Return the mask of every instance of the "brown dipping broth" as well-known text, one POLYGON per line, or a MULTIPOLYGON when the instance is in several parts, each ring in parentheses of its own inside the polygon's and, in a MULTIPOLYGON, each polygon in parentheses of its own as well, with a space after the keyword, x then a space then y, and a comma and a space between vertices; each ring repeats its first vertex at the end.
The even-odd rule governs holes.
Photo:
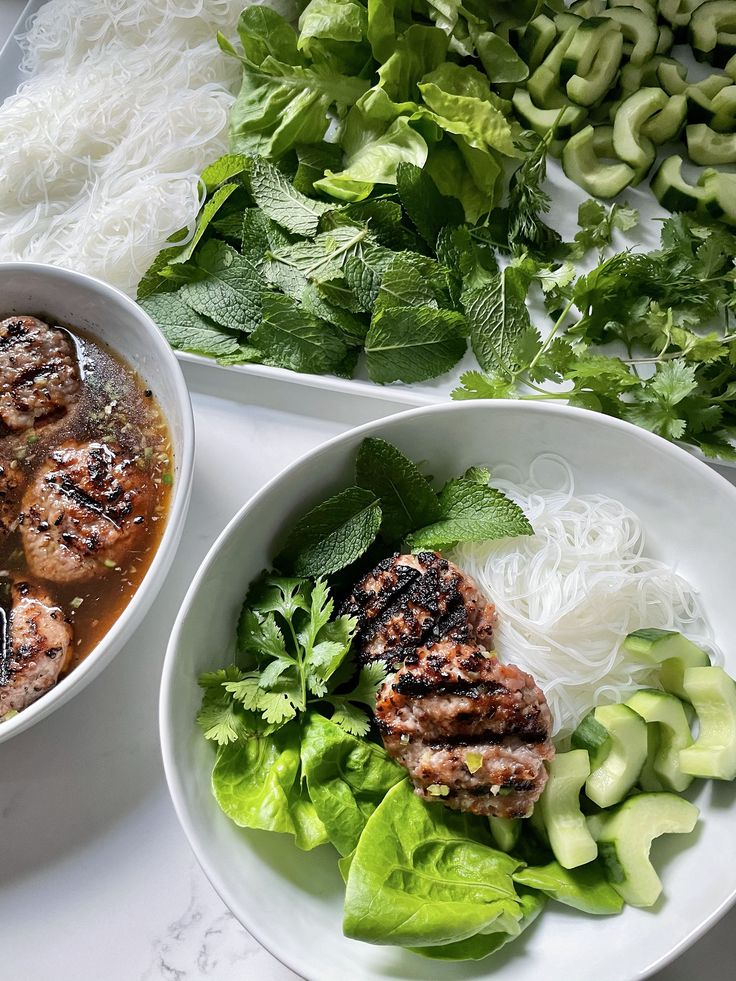
MULTIPOLYGON (((72 328, 64 327, 76 346, 81 378, 78 407, 60 420, 39 421, 33 429, 0 437, 0 455, 4 466, 17 467, 30 478, 48 458, 49 453, 68 440, 117 443, 134 463, 150 475, 155 489, 155 500, 151 519, 146 522, 146 532, 129 551, 123 562, 111 569, 100 560, 98 575, 93 579, 67 584, 51 582, 44 584, 54 602, 61 607, 74 628, 74 652, 69 670, 79 664, 104 636, 122 613, 140 584, 155 554, 165 527, 173 477, 173 449, 168 428, 154 396, 131 367, 97 341, 72 328)), ((28 571, 19 531, 0 539, 0 576, 37 581, 28 571)), ((41 314, 38 319, 57 327, 56 321, 41 314)))

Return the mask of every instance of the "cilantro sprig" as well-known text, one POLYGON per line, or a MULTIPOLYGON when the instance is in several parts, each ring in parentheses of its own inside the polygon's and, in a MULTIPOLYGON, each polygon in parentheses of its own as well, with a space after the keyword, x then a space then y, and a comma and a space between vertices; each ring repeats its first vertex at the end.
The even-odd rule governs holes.
POLYGON ((356 621, 344 616, 333 618, 334 604, 324 579, 311 580, 266 575, 254 587, 246 600, 238 626, 238 645, 245 662, 245 667, 232 666, 200 676, 200 685, 204 691, 198 722, 206 737, 221 745, 273 734, 317 705, 331 706, 333 722, 351 735, 364 735, 369 729, 368 717, 360 705, 370 707, 385 673, 381 665, 362 668, 352 689, 345 690, 345 684, 357 673, 349 654, 356 621))

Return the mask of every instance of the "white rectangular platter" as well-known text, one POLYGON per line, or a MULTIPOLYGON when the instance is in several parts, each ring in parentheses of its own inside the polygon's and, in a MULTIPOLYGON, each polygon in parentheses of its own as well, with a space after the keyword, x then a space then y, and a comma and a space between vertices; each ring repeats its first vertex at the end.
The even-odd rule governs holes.
MULTIPOLYGON (((257 944, 227 911, 200 870, 179 827, 168 794, 159 755, 157 706, 161 666, 172 623, 196 568, 218 533, 255 491, 290 462, 319 443, 357 424, 447 395, 431 388, 385 389, 365 383, 299 376, 269 368, 219 369, 199 358, 182 358, 194 405, 197 446, 192 504, 177 559, 156 604, 127 647, 93 684, 42 724, 0 747, 0 868, 1 978, 21 981, 160 981, 288 981, 297 977, 257 944)), ((658 975, 656 981, 688 981, 705 975, 714 981, 731 979, 736 958, 736 910, 677 962, 658 975)), ((17 47, 10 43, 0 55, 0 99, 17 85, 17 47)), ((0 46, 23 9, 23 0, 0 0, 0 46)), ((26 13, 41 6, 41 0, 31 0, 26 13)))

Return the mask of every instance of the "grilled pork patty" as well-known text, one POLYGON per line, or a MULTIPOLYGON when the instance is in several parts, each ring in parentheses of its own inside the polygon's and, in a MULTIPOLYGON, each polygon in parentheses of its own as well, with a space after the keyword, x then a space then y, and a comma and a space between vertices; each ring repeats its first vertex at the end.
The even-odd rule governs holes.
POLYGON ((29 568, 37 577, 58 582, 82 581, 104 573, 106 567, 122 561, 146 530, 154 500, 154 490, 149 476, 118 446, 104 443, 68 441, 51 453, 25 492, 22 503, 21 535, 29 568))
POLYGON ((81 382, 74 344, 66 330, 51 327, 42 321, 30 316, 13 316, 0 322, 0 426, 11 431, 22 431, 33 427, 35 423, 68 408, 77 401, 81 382))
POLYGON ((447 639, 462 643, 475 643, 491 649, 496 610, 484 597, 473 580, 454 564, 435 552, 422 552, 417 554, 395 555, 383 561, 357 584, 340 612, 356 618, 358 622, 356 641, 360 659, 365 663, 378 659, 384 660, 389 670, 395 670, 405 658, 427 643, 447 639))
POLYGON ((0 613, 0 717, 11 711, 21 711, 54 686, 68 665, 72 652, 73 631, 61 610, 46 591, 27 582, 17 582, 12 585, 10 607, 3 606, 0 613))
POLYGON ((430 642, 407 656, 402 667, 387 678, 377 695, 376 716, 387 752, 406 768, 418 794, 428 800, 439 800, 452 809, 509 818, 526 816, 542 792, 548 775, 543 763, 555 755, 550 739, 551 715, 544 696, 531 677, 512 665, 504 665, 480 646, 445 640, 435 644, 430 642))

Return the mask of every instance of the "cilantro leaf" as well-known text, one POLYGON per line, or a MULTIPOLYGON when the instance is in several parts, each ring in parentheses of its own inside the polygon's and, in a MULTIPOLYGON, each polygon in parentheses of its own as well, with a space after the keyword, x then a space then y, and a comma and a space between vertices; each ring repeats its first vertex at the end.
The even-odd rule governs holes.
POLYGON ((324 699, 334 708, 330 721, 349 734, 361 737, 366 735, 370 728, 369 718, 364 710, 357 706, 364 705, 371 711, 375 710, 376 694, 386 678, 386 668, 382 662, 375 662, 361 668, 358 680, 354 688, 346 694, 333 694, 324 699))
POLYGON ((204 691, 201 707, 197 715, 197 721, 206 739, 211 740, 222 746, 248 738, 264 728, 257 716, 246 711, 242 705, 233 699, 226 685, 241 682, 244 676, 238 667, 232 666, 227 668, 201 675, 199 682, 204 691))
POLYGON ((571 252, 576 257, 581 257, 589 250, 594 248, 601 250, 611 243, 614 228, 626 232, 637 224, 639 217, 638 211, 629 207, 626 203, 620 205, 615 203, 607 207, 598 200, 588 199, 578 207, 578 223, 580 230, 575 236, 571 252))
POLYGON ((261 294, 265 284, 257 270, 233 248, 224 242, 214 239, 205 243, 195 256, 196 267, 200 274, 198 278, 181 286, 179 295, 190 307, 223 327, 240 329, 250 332, 258 326, 261 318, 261 294))
POLYGON ((513 394, 514 384, 510 379, 487 375, 475 370, 471 370, 463 373, 460 378, 461 385, 452 391, 451 396, 452 400, 469 400, 483 398, 510 398, 513 394))
POLYGON ((368 437, 361 443, 356 461, 356 483, 372 492, 379 499, 382 513, 380 533, 387 542, 399 542, 409 531, 440 519, 441 514, 437 497, 429 482, 420 472, 415 464, 390 443, 378 438, 368 437))
POLYGON ((465 477, 449 481, 438 496, 442 515, 440 520, 414 532, 407 538, 412 550, 445 548, 458 542, 491 540, 519 535, 533 534, 533 529, 521 509, 502 493, 494 488, 479 483, 476 479, 465 477))
POLYGON ((366 337, 365 348, 369 375, 373 381, 383 383, 402 381, 410 383, 435 377, 449 371, 462 357, 468 345, 463 332, 465 325, 462 315, 453 311, 423 307, 399 307, 378 311, 373 317, 366 337))
POLYGON ((318 505, 300 518, 290 531, 276 560, 279 566, 300 576, 318 576, 333 573, 349 565, 363 554, 374 540, 380 527, 382 514, 379 502, 372 491, 359 487, 350 487, 318 505))

